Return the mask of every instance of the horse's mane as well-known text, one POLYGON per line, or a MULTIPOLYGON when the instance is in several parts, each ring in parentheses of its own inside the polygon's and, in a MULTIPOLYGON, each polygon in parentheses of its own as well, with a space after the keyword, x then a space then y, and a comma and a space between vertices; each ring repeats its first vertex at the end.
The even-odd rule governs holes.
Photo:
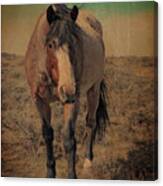
POLYGON ((66 43, 70 45, 73 41, 74 36, 76 38, 80 34, 81 30, 78 25, 77 25, 71 21, 67 20, 56 20, 51 27, 46 37, 46 42, 44 43, 48 43, 52 38, 57 38, 58 42, 58 46, 61 46, 66 43))

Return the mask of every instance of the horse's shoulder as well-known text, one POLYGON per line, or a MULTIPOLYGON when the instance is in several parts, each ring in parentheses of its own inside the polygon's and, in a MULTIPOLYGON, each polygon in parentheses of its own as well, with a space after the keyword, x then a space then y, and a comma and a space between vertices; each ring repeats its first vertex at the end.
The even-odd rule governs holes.
POLYGON ((32 55, 32 56, 36 55, 38 56, 37 52, 36 52, 39 48, 39 50, 44 49, 44 44, 47 32, 49 31, 49 27, 48 23, 46 19, 46 13, 44 12, 41 14, 40 15, 36 21, 35 26, 30 39, 28 45, 26 53, 27 57, 32 55), (33 51, 36 50, 35 52, 33 51))
POLYGON ((46 16, 46 12, 43 12, 39 17, 36 24, 35 29, 35 31, 34 31, 36 35, 38 35, 39 38, 44 37, 45 37, 47 33, 49 30, 49 26, 46 16))

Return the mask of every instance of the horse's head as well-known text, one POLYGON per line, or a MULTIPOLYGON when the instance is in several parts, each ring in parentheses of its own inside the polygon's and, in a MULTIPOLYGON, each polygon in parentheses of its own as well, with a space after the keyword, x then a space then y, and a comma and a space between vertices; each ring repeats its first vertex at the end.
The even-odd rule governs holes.
POLYGON ((50 56, 51 60, 55 63, 55 73, 58 77, 56 78, 58 82, 57 83, 58 96, 63 103, 69 102, 74 102, 76 97, 76 85, 75 68, 75 64, 74 55, 77 31, 77 26, 75 22, 77 18, 78 14, 78 10, 76 6, 73 7, 72 10, 68 9, 65 5, 51 5, 47 10, 47 20, 50 26, 50 29, 47 35, 46 40, 46 44, 48 56, 50 56))

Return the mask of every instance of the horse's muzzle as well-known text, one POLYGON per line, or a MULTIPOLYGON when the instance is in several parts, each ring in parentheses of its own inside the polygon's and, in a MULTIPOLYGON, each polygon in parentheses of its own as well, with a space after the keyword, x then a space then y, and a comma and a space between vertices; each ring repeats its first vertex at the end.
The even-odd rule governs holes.
POLYGON ((64 86, 62 87, 60 87, 59 92, 59 96, 60 100, 63 104, 70 103, 74 103, 76 100, 76 96, 74 92, 70 91, 69 92, 67 91, 66 90, 64 86))

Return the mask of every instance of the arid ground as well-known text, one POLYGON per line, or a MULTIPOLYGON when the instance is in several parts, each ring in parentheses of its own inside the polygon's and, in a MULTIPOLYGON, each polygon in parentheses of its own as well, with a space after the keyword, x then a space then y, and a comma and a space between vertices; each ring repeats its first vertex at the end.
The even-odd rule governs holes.
MULTIPOLYGON (((154 102, 156 89, 155 88, 157 78, 154 71, 155 61, 152 57, 108 57, 105 72, 105 76, 108 86, 110 123, 105 136, 101 142, 97 140, 94 146, 95 156, 92 169, 83 170, 84 150, 84 144, 83 137, 85 126, 85 112, 86 104, 83 98, 81 104, 80 115, 78 119, 76 131, 77 145, 77 173, 79 178, 106 179, 129 179, 152 180, 157 177, 157 106, 154 102)), ((32 102, 29 89, 26 80, 24 68, 23 57, 7 53, 2 53, 2 176, 25 177, 46 177, 46 158, 45 147, 41 132, 41 126, 38 114, 32 102)), ((57 178, 65 178, 67 174, 67 165, 62 143, 62 129, 63 123, 62 114, 63 110, 61 104, 57 102, 51 105, 53 108, 53 114, 52 125, 55 130, 55 139, 54 143, 55 151, 55 157, 57 161, 57 178)))
MULTIPOLYGON (((105 70, 105 76, 108 87, 110 123, 105 136, 101 142, 97 140, 94 146, 95 156, 92 168, 87 170, 83 169, 85 145, 83 140, 85 127, 86 103, 84 99, 81 100, 80 114, 78 119, 76 131, 77 145, 77 159, 76 161, 78 178, 105 179, 123 179, 146 180, 153 180, 157 178, 157 65, 157 59, 151 56, 158 56, 155 52, 156 36, 156 3, 150 2, 103 3, 87 4, 77 4, 80 8, 79 12, 83 9, 90 11, 98 18, 102 25, 103 29, 103 36, 107 60, 105 70)), ((31 35, 38 18, 41 13, 46 10, 49 5, 10 5, 2 6, 2 52, 1 56, 2 78, 2 161, 2 176, 29 177, 46 177, 46 156, 45 147, 41 132, 41 126, 39 117, 30 95, 30 91, 26 80, 24 66, 24 55, 31 35)), ((57 102, 53 104, 52 125, 55 130, 55 139, 54 143, 55 151, 55 157, 57 161, 57 178, 66 178, 67 172, 67 164, 63 148, 62 137, 63 118, 62 117, 63 109, 61 103, 57 102)))

